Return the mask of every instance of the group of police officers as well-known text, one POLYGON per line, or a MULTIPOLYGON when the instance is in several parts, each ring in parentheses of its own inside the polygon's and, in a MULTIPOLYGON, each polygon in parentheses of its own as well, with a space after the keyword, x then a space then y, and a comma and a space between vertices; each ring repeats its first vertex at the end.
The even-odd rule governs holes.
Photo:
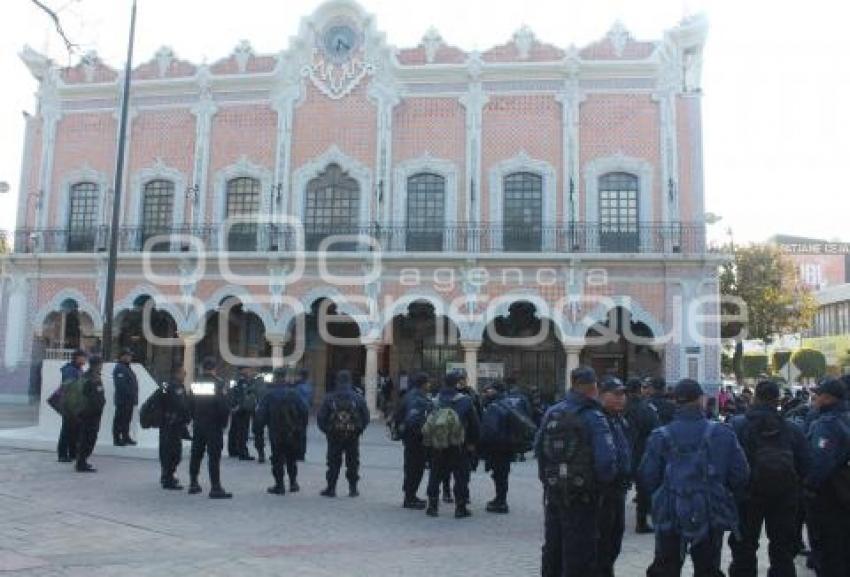
MULTIPOLYGON (((485 507, 490 513, 508 513, 508 480, 512 463, 532 447, 518 446, 515 428, 530 420, 538 426, 532 443, 544 491, 545 540, 542 552, 543 576, 613 576, 624 533, 627 493, 635 487, 636 532, 656 534, 655 558, 646 573, 649 577, 679 575, 687 553, 691 556, 696 577, 721 575, 720 554, 727 531, 732 555, 730 577, 754 577, 757 573, 756 555, 763 527, 769 540, 770 576, 795 576, 794 557, 808 553, 808 564, 822 577, 850 576, 850 413, 848 409, 848 379, 823 379, 814 390, 811 404, 791 415, 780 412, 780 386, 766 379, 758 384, 751 407, 724 425, 707 410, 703 390, 697 382, 686 378, 670 389, 662 378, 622 381, 610 375, 599 379, 591 368, 580 367, 572 371, 570 391, 542 414, 534 411, 513 380, 484 385, 481 396, 467 385, 463 372, 449 373, 439 385, 424 373, 413 375, 387 421, 394 439, 403 442, 403 507, 438 517, 440 501, 454 504, 456 519, 470 516, 469 476, 481 459, 493 478, 495 497, 485 507), (425 501, 417 496, 426 469, 430 469, 425 501), (804 551, 802 536, 805 524, 811 551, 804 551)), ((202 493, 198 475, 206 453, 212 499, 232 498, 220 481, 220 462, 228 423, 228 454, 235 459, 254 460, 247 447, 251 431, 260 463, 265 461, 265 442, 268 438, 273 480, 269 494, 281 495, 298 491, 298 462, 304 460, 309 412, 313 391, 306 374, 276 368, 268 378, 245 366, 229 384, 219 377, 217 359, 203 359, 201 375, 189 384, 181 367, 145 402, 156 409, 162 489, 183 490, 175 474, 181 459, 183 439, 191 439, 188 494, 202 493)), ((327 484, 320 495, 333 498, 344 461, 350 497, 359 496, 359 440, 371 419, 367 404, 348 371, 340 371, 317 412, 317 425, 327 438, 327 484)), ((102 360, 78 351, 62 370, 62 384, 81 378, 89 404, 84 414, 64 418, 58 446, 59 461, 74 461, 79 472, 95 471, 87 460, 94 446, 105 399, 100 373, 102 360)), ((130 364, 132 353, 124 350, 114 370, 115 396, 114 444, 120 446, 136 444, 129 436, 129 423, 138 400, 138 386, 130 364)))

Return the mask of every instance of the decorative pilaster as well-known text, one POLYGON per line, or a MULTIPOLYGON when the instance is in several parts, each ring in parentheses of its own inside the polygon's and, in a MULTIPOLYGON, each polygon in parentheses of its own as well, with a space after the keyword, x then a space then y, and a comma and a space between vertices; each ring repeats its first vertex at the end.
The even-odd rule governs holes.
POLYGON ((390 192, 392 180, 391 174, 392 160, 392 121, 394 108, 401 101, 397 87, 390 82, 381 82, 377 80, 370 85, 369 96, 376 100, 378 108, 377 119, 377 142, 375 175, 376 197, 376 211, 373 216, 376 221, 388 222, 390 218, 390 198, 395 198, 390 192))
POLYGON ((571 374, 573 370, 579 367, 580 363, 580 354, 584 346, 576 345, 565 345, 566 358, 565 377, 565 393, 571 388, 571 374))
POLYGON ((468 62, 469 72, 471 79, 468 92, 459 98, 459 102, 463 105, 466 111, 466 183, 464 188, 465 192, 466 220, 471 225, 478 222, 480 218, 480 197, 482 192, 481 147, 483 108, 490 99, 484 92, 479 78, 482 64, 480 54, 474 52, 468 62))
POLYGON ((286 342, 286 336, 281 334, 266 334, 265 338, 270 343, 272 351, 271 355, 272 365, 273 369, 282 368, 284 364, 283 360, 284 354, 284 346, 286 342))
POLYGON ((287 86, 278 91, 273 98, 272 106, 277 114, 277 142, 275 160, 274 183, 280 186, 281 193, 279 202, 273 206, 273 215, 287 215, 291 214, 290 205, 291 194, 290 187, 291 158, 293 123, 295 105, 304 97, 300 81, 296 84, 287 86))
POLYGON ((561 103, 562 117, 562 162, 564 178, 563 189, 563 215, 564 223, 576 223, 579 219, 578 208, 579 204, 580 160, 579 154, 580 106, 586 97, 579 88, 578 77, 578 60, 576 56, 574 60, 568 57, 567 64, 570 76, 565 82, 562 91, 556 95, 556 100, 561 103))
POLYGON ((4 358, 5 368, 12 369, 24 360, 24 347, 29 338, 26 333, 27 325, 27 316, 30 309, 28 302, 29 282, 27 277, 21 272, 10 268, 8 271, 10 275, 8 284, 9 294, 7 309, 6 332, 4 358))
POLYGON ((206 200, 208 193, 208 179, 210 148, 210 138, 212 119, 218 108, 214 102, 209 84, 209 70, 204 66, 198 72, 200 88, 200 101, 192 107, 191 111, 196 117, 196 128, 192 185, 197 188, 195 193, 189 197, 191 205, 186 222, 192 224, 203 222, 206 200))
POLYGON ((41 193, 37 198, 34 217, 37 227, 44 228, 48 227, 48 207, 53 200, 52 179, 57 125, 62 116, 61 110, 57 101, 47 95, 52 93, 53 88, 46 89, 44 84, 40 93, 41 102, 42 132, 42 144, 39 182, 41 193))

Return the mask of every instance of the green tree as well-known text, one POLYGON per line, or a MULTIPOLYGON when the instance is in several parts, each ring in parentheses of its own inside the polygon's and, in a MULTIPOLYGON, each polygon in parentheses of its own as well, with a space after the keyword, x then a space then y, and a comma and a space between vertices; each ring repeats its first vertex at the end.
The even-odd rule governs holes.
MULTIPOLYGON (((720 277, 721 291, 723 295, 738 297, 746 303, 746 318, 742 320, 725 320, 721 322, 721 335, 725 338, 734 338, 736 344, 733 362, 736 376, 740 382, 743 374, 741 359, 743 355, 743 339, 752 338, 770 342, 778 335, 791 334, 810 327, 817 307, 814 297, 798 282, 794 265, 777 247, 772 245, 751 244, 744 246, 727 247, 734 257, 722 265, 720 277)), ((739 315, 743 312, 734 304, 724 302, 721 307, 723 315, 739 315)))
POLYGON ((802 377, 809 378, 819 378, 825 374, 827 368, 825 356, 819 351, 812 349, 800 349, 793 354, 792 361, 799 371, 802 377))

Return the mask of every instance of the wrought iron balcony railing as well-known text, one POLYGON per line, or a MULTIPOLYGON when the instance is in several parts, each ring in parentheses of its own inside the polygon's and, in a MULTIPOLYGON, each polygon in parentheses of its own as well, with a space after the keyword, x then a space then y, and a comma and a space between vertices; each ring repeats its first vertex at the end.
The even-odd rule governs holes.
MULTIPOLYGON (((123 252, 177 252, 195 250, 241 252, 284 252, 325 250, 335 252, 383 250, 389 252, 422 253, 619 253, 700 255, 710 251, 705 238, 705 226, 699 223, 644 224, 636 226, 619 227, 595 223, 577 223, 573 225, 512 226, 484 223, 457 223, 441 227, 418 227, 395 224, 374 224, 363 227, 305 227, 299 235, 294 228, 271 224, 237 224, 227 229, 222 225, 205 225, 158 229, 135 226, 119 228, 119 250, 123 252)), ((18 253, 90 253, 108 251, 109 229, 104 226, 81 230, 57 229, 20 229, 15 232, 14 250, 18 253)))

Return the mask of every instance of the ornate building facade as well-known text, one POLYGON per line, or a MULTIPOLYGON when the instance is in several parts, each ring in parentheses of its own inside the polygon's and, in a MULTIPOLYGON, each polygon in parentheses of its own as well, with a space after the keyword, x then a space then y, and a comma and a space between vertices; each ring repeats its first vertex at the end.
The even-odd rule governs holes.
MULTIPOLYGON (((371 398, 377 375, 465 366, 471 380, 512 375, 553 395, 563 388, 568 370, 582 361, 622 376, 657 374, 719 382, 718 324, 702 317, 714 306, 695 304, 718 294, 717 259, 706 247, 703 199, 700 69, 707 24, 699 17, 686 20, 653 42, 635 40, 620 24, 584 49, 555 47, 521 27, 507 43, 482 52, 467 52, 447 43, 432 29, 415 48, 389 46, 372 17, 351 0, 331 0, 306 17, 285 51, 257 55, 246 41, 214 64, 192 64, 165 47, 133 70, 115 310, 118 344, 134 347, 154 374, 224 349, 249 358, 262 357, 307 368, 321 388, 335 369, 350 368, 362 376, 371 398), (323 328, 323 317, 333 317, 332 340, 323 328), (143 326, 169 341, 152 342, 143 326), (593 338, 612 333, 604 344, 593 338)), ((37 112, 27 119, 14 253, 4 258, 0 342, 8 383, 24 367, 73 347, 98 348, 101 336, 121 75, 90 53, 75 67, 62 68, 26 47, 21 58, 40 83, 37 112)))

